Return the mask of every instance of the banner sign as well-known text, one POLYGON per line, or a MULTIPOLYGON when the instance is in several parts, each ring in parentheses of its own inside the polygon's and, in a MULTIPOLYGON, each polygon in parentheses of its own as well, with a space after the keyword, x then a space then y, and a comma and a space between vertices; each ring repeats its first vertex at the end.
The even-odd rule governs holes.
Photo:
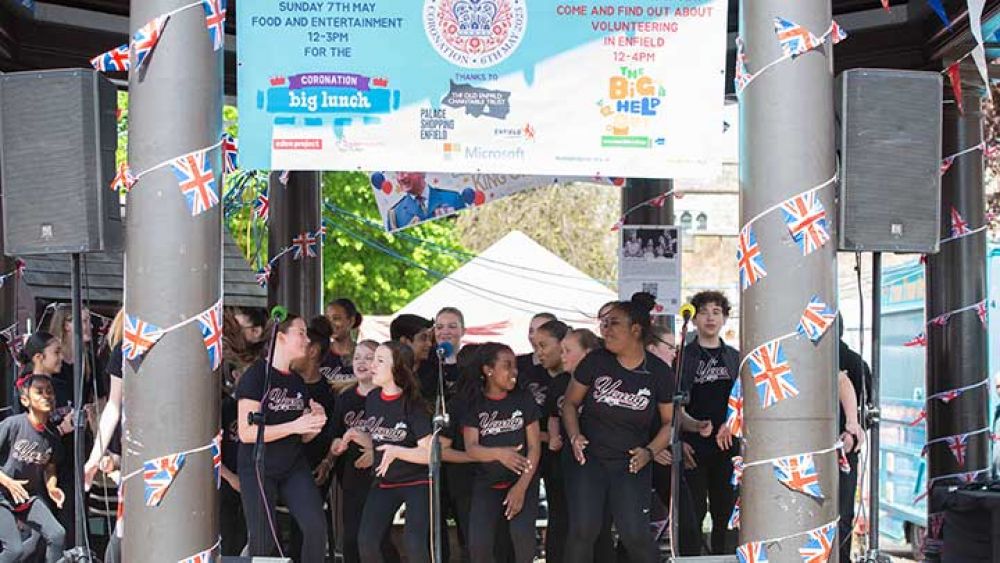
POLYGON ((464 209, 474 207, 527 190, 557 184, 576 182, 585 182, 617 186, 624 186, 624 179, 619 178, 611 179, 591 177, 569 177, 563 178, 538 176, 434 173, 412 172, 374 172, 368 175, 386 231, 392 232, 430 220, 452 215, 464 209))
POLYGON ((619 251, 619 299, 628 301, 635 292, 648 292, 656 298, 656 307, 652 313, 662 315, 676 315, 680 307, 681 279, 681 263, 680 230, 675 226, 640 226, 628 225, 622 227, 619 251))
POLYGON ((609 0, 599 3, 564 3, 539 0, 428 0, 356 2, 289 0, 243 0, 237 15, 240 157, 245 168, 321 170, 433 170, 456 173, 693 178, 710 178, 719 168, 713 149, 722 132, 727 5, 724 0, 609 0))

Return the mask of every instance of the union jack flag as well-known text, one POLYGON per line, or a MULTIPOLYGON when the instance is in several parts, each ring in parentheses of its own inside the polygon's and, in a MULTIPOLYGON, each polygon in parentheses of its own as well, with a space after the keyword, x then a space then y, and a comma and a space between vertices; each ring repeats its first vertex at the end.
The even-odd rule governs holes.
POLYGON ((129 52, 129 48, 128 44, 123 44, 95 57, 90 60, 91 65, 97 70, 103 72, 118 72, 127 71, 130 67, 129 52))
POLYGON ((122 162, 119 166, 115 176, 110 186, 111 190, 117 192, 125 191, 126 193, 130 191, 136 180, 129 167, 127 162, 122 162))
POLYGON ((317 258, 318 240, 312 233, 304 232, 299 235, 292 240, 293 249, 293 260, 299 260, 304 256, 310 258, 317 258))
POLYGON ((945 438, 948 448, 952 453, 954 455, 959 466, 964 467, 965 465, 968 435, 962 435, 958 436, 950 436, 945 438))
POLYGON ((224 170, 224 174, 228 175, 236 171, 238 167, 238 142, 236 138, 226 132, 222 138, 222 142, 221 146, 223 155, 224 170))
POLYGON ((820 528, 808 532, 806 545, 798 549, 804 563, 827 563, 835 545, 836 531, 836 525, 829 524, 820 528))
POLYGON ((780 482, 791 490, 798 491, 820 499, 824 498, 820 488, 818 474, 815 467, 812 454, 801 454, 780 459, 772 462, 775 475, 780 482))
POLYGON ((738 376, 732 388, 728 401, 727 415, 726 424, 729 428, 732 435, 736 437, 742 437, 743 415, 743 397, 741 380, 738 376))
POLYGON ((195 555, 183 559, 178 563, 214 563, 216 560, 216 547, 214 546, 195 555))
POLYGON ((912 339, 908 341, 903 344, 904 347, 926 347, 928 343, 927 337, 925 332, 921 332, 912 339))
POLYGON ((828 231, 825 210, 820 199, 815 192, 809 192, 786 200, 781 207, 786 225, 794 241, 798 244, 804 255, 808 255, 825 245, 830 239, 828 231))
POLYGON ((741 229, 738 242, 737 256, 741 289, 746 290, 768 274, 766 270, 758 244, 756 236, 750 224, 741 229))
POLYGON ((145 485, 144 497, 146 506, 158 506, 162 500, 176 475, 182 467, 187 455, 179 453, 160 457, 144 463, 143 468, 143 477, 145 485))
POLYGON ((224 26, 226 18, 226 0, 202 0, 202 6, 205 12, 206 24, 213 46, 213 50, 216 51, 224 47, 225 37, 225 31, 224 26))
POLYGON ((774 27, 782 50, 786 56, 796 57, 818 47, 821 43, 820 39, 814 35, 804 27, 779 17, 774 17, 774 27))
POLYGON ((909 422, 907 426, 914 427, 918 425, 918 424, 926 418, 926 409, 921 409, 916 418, 909 422))
POLYGON ((325 220, 321 220, 321 227, 316 231, 315 235, 319 240, 321 242, 325 243, 325 238, 328 232, 326 222, 325 220))
POLYGON ((928 535, 934 539, 940 539, 944 521, 944 513, 933 513, 928 515, 928 535))
POLYGON ((956 156, 950 156, 942 159, 940 167, 940 174, 943 175, 949 170, 954 163, 956 156))
POLYGON ((730 531, 736 529, 740 527, 740 498, 737 498, 735 502, 733 510, 730 518, 728 522, 727 527, 730 531))
POLYGON ((217 484, 217 489, 221 488, 221 466, 222 464, 221 449, 222 431, 220 430, 217 435, 213 438, 211 450, 213 465, 213 469, 217 484))
POLYGON ((135 53, 137 70, 142 67, 143 63, 155 48, 162 33, 163 28, 170 16, 160 16, 149 21, 134 33, 132 39, 132 48, 135 53))
POLYGON ((838 463, 840 471, 844 473, 850 473, 851 469, 851 466, 843 447, 838 448, 838 463))
POLYGON ((768 559, 766 545, 762 542, 752 542, 738 546, 737 555, 739 563, 767 563, 768 559))
POLYGON ((825 333, 828 328, 836 321, 837 316, 836 311, 831 309, 814 294, 801 317, 797 329, 800 334, 808 337, 811 341, 815 343, 819 341, 825 333))
POLYGON ((610 230, 611 232, 615 232, 619 231, 622 227, 623 225, 623 221, 619 220, 612 226, 610 230))
POLYGON ((745 52, 745 45, 742 37, 737 37, 735 41, 737 49, 736 56, 735 76, 734 80, 736 93, 742 91, 749 83, 752 77, 748 69, 748 57, 745 52))
POLYGON ((202 150, 176 159, 171 162, 172 169, 177 179, 182 193, 185 197, 192 216, 198 215, 210 209, 219 203, 219 197, 215 179, 210 163, 206 156, 206 151, 202 150))
POLYGON ((972 233, 968 223, 963 218, 953 205, 950 212, 951 220, 951 230, 950 228, 951 237, 957 237, 966 235, 972 233))
POLYGON ((290 172, 289 170, 285 170, 280 172, 279 177, 278 176, 279 181, 282 185, 287 187, 288 182, 289 178, 290 172))
POLYGON ((987 302, 988 301, 984 300, 976 305, 976 311, 977 315, 981 322, 984 328, 988 328, 988 321, 987 302))
POLYGON ((839 25, 836 21, 832 21, 829 29, 828 34, 831 38, 833 44, 835 45, 846 39, 849 35, 839 25))
POLYGON ((951 390, 941 394, 936 397, 944 403, 947 404, 961 395, 963 391, 957 390, 951 390))
POLYGON ((223 323, 222 304, 221 300, 210 308, 198 315, 197 320, 208 354, 212 371, 214 371, 221 365, 223 352, 222 347, 223 332, 222 327, 223 323))
POLYGON ((269 195, 268 190, 265 186, 254 202, 254 217, 261 220, 267 221, 269 216, 269 195))
POLYGON ((731 480, 731 485, 735 488, 741 484, 744 467, 743 457, 738 455, 732 458, 733 470, 731 480))
POLYGON ((958 475, 958 479, 965 484, 969 484, 975 482, 976 478, 981 471, 971 471, 973 472, 968 472, 958 475))
POLYGON ((795 385, 791 370, 786 359, 780 342, 774 341, 765 344, 754 350, 749 357, 750 368, 761 403, 761 407, 765 409, 785 399, 797 396, 799 392, 795 385))
POLYGON ((927 322, 931 325, 942 327, 946 325, 950 319, 951 313, 946 313, 935 317, 931 319, 931 320, 927 322))
POLYGON ((266 287, 268 281, 271 274, 271 264, 265 264, 264 267, 258 270, 255 276, 257 284, 261 287, 266 287))
POLYGON ((160 328, 144 321, 135 316, 126 313, 122 345, 123 359, 132 362, 137 362, 164 334, 160 328))

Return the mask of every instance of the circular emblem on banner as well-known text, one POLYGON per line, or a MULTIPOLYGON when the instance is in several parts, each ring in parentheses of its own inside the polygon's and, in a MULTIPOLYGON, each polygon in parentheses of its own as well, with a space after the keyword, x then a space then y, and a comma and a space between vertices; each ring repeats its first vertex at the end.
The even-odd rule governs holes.
POLYGON ((527 22, 526 0, 425 0, 423 12, 424 29, 432 45, 443 58, 456 65, 468 68, 485 68, 498 64, 513 54, 522 40, 527 22))

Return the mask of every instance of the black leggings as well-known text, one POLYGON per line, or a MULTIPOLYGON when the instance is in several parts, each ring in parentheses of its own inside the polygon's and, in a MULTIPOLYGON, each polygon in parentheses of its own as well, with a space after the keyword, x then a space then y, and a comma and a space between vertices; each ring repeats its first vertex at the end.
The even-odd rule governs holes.
POLYGON ((735 502, 735 493, 731 483, 732 469, 732 457, 736 449, 728 451, 696 452, 697 468, 684 471, 684 482, 681 487, 680 510, 679 520, 681 540, 678 551, 683 555, 697 556, 701 554, 702 542, 702 525, 706 512, 710 512, 712 519, 711 544, 711 554, 718 555, 732 553, 736 548, 736 531, 727 528, 735 502))
POLYGON ((627 470, 628 460, 612 461, 589 457, 584 465, 578 465, 574 476, 570 481, 568 495, 571 505, 571 516, 569 524, 569 536, 566 547, 566 561, 588 563, 594 560, 594 546, 604 524, 605 509, 609 510, 619 535, 620 541, 627 551, 630 563, 654 563, 658 560, 650 528, 651 470, 648 465, 635 475, 627 470))
MULTIPOLYGON (((354 468, 347 468, 344 472, 345 478, 342 482, 342 517, 343 527, 342 534, 344 563, 361 563, 358 541, 358 535, 361 519, 373 480, 369 471, 361 472, 354 468)), ((382 541, 382 552, 383 560, 388 563, 397 563, 400 559, 387 529, 382 541)))
POLYGON ((426 483, 388 488, 372 487, 365 502, 358 534, 358 542, 361 560, 366 563, 383 563, 382 541, 392 524, 394 515, 402 504, 406 505, 403 550, 408 563, 430 563, 429 542, 429 487, 426 483))
POLYGON ((279 495, 302 532, 301 560, 305 562, 324 561, 327 532, 321 497, 306 462, 303 458, 285 474, 271 475, 261 472, 260 479, 266 497, 262 500, 254 466, 241 467, 239 473, 240 483, 251 556, 272 556, 276 547, 270 524, 275 525, 275 534, 280 537, 275 510, 275 505, 279 495))
POLYGON ((472 501, 473 510, 470 515, 468 540, 471 560, 477 563, 482 562, 494 561, 497 528, 509 530, 510 541, 513 545, 515 563, 532 563, 535 552, 535 526, 538 507, 539 484, 537 478, 532 480, 525 494, 522 510, 503 527, 505 507, 503 503, 510 489, 495 489, 486 483, 476 483, 473 488, 472 501))
POLYGON ((17 524, 18 519, 24 521, 28 527, 37 532, 46 544, 45 557, 46 563, 54 563, 62 557, 65 538, 65 530, 56 519, 46 504, 40 499, 35 499, 26 513, 16 515, 6 506, 0 506, 0 540, 3 544, 3 549, 0 553, 0 563, 15 563, 33 554, 27 551, 17 524))
POLYGON ((223 480, 220 491, 220 519, 221 553, 227 556, 239 556, 247 542, 247 530, 240 493, 234 490, 227 481, 223 480))
MULTIPOLYGON (((569 527, 569 519, 567 499, 567 491, 568 481, 561 452, 556 452, 547 449, 542 452, 540 466, 545 485, 547 509, 547 524, 545 540, 545 551, 547 563, 561 563, 568 561, 565 557, 565 549, 569 527)), ((566 451, 565 446, 562 451, 566 451)))

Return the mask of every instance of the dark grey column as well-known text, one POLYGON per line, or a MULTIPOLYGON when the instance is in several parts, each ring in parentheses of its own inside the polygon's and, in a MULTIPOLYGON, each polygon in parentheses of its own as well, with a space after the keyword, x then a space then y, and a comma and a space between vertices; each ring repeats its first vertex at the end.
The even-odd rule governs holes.
MULTIPOLYGON (((295 172, 288 174, 287 185, 282 184, 276 171, 269 176, 270 217, 268 246, 269 256, 274 257, 284 248, 290 245, 294 238, 305 232, 315 233, 321 227, 321 197, 322 191, 321 172, 295 172)), ((290 311, 307 319, 323 313, 323 282, 322 247, 320 242, 318 257, 294 260, 292 254, 285 255, 274 264, 268 286, 268 306, 283 305, 290 311)))
MULTIPOLYGON (((673 180, 667 179, 651 179, 629 178, 625 186, 621 188, 622 200, 621 208, 623 214, 628 213, 624 221, 624 225, 672 225, 674 217, 674 201, 672 196, 665 199, 662 206, 645 205, 629 212, 634 207, 672 189, 674 184, 673 180)), ((654 323, 663 325, 673 332, 674 319, 673 315, 662 315, 654 317, 654 323)))
MULTIPOLYGON (((978 383, 988 377, 987 363, 988 343, 987 334, 974 310, 952 316, 944 327, 927 326, 928 346, 926 385, 928 395, 978 383)), ((927 256, 927 320, 985 299, 985 269, 986 231, 960 239, 942 243, 938 254, 927 256)), ((950 237, 951 209, 955 208, 973 230, 984 225, 983 156, 981 151, 974 151, 957 158, 942 179, 941 239, 950 237)), ((932 399, 927 406, 927 440, 983 429, 989 425, 987 410, 992 385, 988 383, 964 393, 948 403, 932 399)), ((942 150, 946 156, 982 142, 982 117, 980 91, 967 87, 964 97, 964 115, 960 115, 954 104, 944 104, 942 150)), ((989 432, 968 437, 965 464, 960 465, 945 443, 931 445, 927 454, 928 478, 989 468, 989 432)), ((929 514, 940 511, 940 501, 932 493, 928 507, 929 514)), ((935 482, 936 488, 955 483, 955 478, 935 482)), ((988 472, 977 475, 979 480, 988 479, 988 472)))
MULTIPOLYGON (((740 159, 741 225, 790 197, 828 181, 835 173, 832 48, 827 46, 778 64, 753 81, 743 93, 740 105, 740 159)), ((806 305, 814 294, 833 307, 837 297, 835 185, 817 191, 825 208, 831 241, 806 257, 793 241, 777 208, 752 223, 768 276, 741 293, 741 352, 745 355, 767 342, 794 331, 806 305)), ((837 441, 837 336, 835 326, 815 345, 804 337, 788 338, 781 343, 800 394, 763 410, 748 367, 742 369, 746 426, 744 452, 745 463, 826 449, 837 441)), ((813 456, 825 501, 786 489, 776 478, 770 463, 747 468, 743 478, 741 543, 804 534, 768 547, 772 563, 801 563, 798 548, 805 543, 805 532, 836 520, 839 471, 835 452, 813 456)), ((740 26, 752 72, 783 56, 773 30, 776 15, 796 23, 820 36, 831 23, 831 0, 745 0, 740 3, 740 26)), ((829 561, 836 561, 836 550, 829 561)))
MULTIPOLYGON (((127 197, 125 311, 163 328, 193 317, 212 306, 222 295, 222 205, 192 217, 169 165, 142 177, 127 197)), ((172 15, 158 44, 140 71, 130 73, 129 164, 137 173, 179 156, 218 143, 222 130, 222 50, 213 53, 200 4, 172 15)), ((211 368, 197 323, 193 323, 165 335, 147 354, 138 374, 127 366, 124 372, 124 474, 137 470, 144 461, 209 444, 219 431, 220 382, 211 368)), ((219 537, 217 493, 210 451, 190 454, 159 507, 145 507, 141 474, 126 483, 123 561, 174 562, 212 547, 219 537)), ((187 4, 184 0, 132 0, 129 29, 136 30, 152 18, 187 4)), ((219 149, 208 154, 217 182, 222 172, 219 149)))

